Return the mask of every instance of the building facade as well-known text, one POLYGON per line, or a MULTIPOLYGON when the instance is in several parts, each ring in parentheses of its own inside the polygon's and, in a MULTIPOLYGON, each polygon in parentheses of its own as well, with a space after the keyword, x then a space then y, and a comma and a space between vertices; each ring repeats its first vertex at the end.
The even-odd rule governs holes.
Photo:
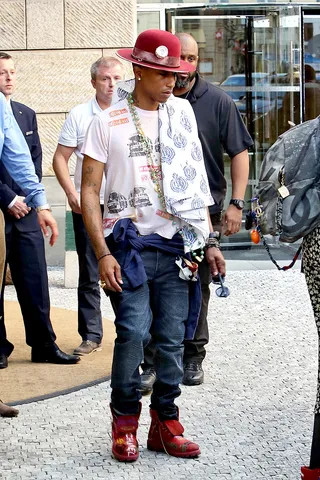
MULTIPOLYGON (((53 211, 58 223, 60 234, 55 248, 47 248, 47 260, 49 265, 64 265, 64 249, 74 249, 72 228, 67 214, 67 225, 65 224, 66 210, 64 193, 57 182, 52 169, 52 160, 62 125, 70 109, 77 104, 88 101, 94 93, 90 80, 90 65, 103 55, 114 55, 115 49, 131 47, 136 37, 136 0, 89 0, 0 0, 0 50, 11 54, 15 62, 17 70, 17 85, 13 99, 27 105, 36 111, 40 136, 43 150, 43 180, 53 211)), ((75 159, 71 163, 71 171, 74 170, 75 159)), ((129 64, 125 61, 129 73, 129 64)))
MULTIPOLYGON (((90 82, 90 66, 100 55, 112 55, 117 48, 133 46, 137 33, 148 28, 166 29, 174 33, 184 31, 192 34, 199 44, 199 72, 209 81, 221 86, 234 100, 254 140, 254 147, 250 153, 250 178, 245 199, 250 199, 259 174, 260 165, 265 152, 280 134, 295 124, 320 114, 320 100, 317 93, 320 88, 320 2, 310 0, 297 2, 241 1, 229 0, 209 2, 194 1, 179 3, 152 2, 148 0, 110 0, 0 0, 0 49, 12 54, 18 70, 17 87, 14 99, 28 105, 37 112, 40 135, 44 152, 44 180, 61 232, 57 248, 48 250, 48 264, 63 264, 63 251, 72 244, 72 233, 68 227, 65 236, 65 197, 54 176, 52 169, 52 158, 62 124, 72 107, 91 98, 93 91, 90 82)), ((232 239, 233 243, 249 241, 248 234, 243 231, 232 239)), ((226 176, 230 185, 230 160, 226 158, 226 176)), ((131 68, 127 65, 128 77, 131 68)))

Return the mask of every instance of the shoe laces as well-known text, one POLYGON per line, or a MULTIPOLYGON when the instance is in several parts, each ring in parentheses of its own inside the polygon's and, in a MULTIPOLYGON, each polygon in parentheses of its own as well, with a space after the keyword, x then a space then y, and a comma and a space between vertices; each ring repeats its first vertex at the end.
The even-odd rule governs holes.
POLYGON ((189 362, 184 365, 184 369, 186 370, 195 371, 202 371, 202 364, 198 362, 194 361, 190 361, 192 362, 189 362))
POLYGON ((148 367, 143 371, 142 375, 155 375, 155 371, 154 367, 148 367))

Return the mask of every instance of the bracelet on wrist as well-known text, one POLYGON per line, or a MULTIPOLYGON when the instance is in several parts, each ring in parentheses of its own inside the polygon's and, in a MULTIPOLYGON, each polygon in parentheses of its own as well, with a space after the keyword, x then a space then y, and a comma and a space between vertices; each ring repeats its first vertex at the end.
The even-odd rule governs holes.
POLYGON ((219 241, 221 237, 221 233, 218 231, 214 231, 209 233, 209 237, 207 238, 211 238, 209 239, 213 238, 217 239, 219 241))
POLYGON ((98 262, 103 258, 107 256, 112 255, 111 253, 106 253, 104 254, 97 259, 98 262))
POLYGON ((211 248, 218 248, 216 249, 221 250, 220 244, 219 246, 217 245, 210 245, 205 247, 206 249, 207 250, 211 248))
POLYGON ((216 238, 211 238, 209 237, 206 241, 206 249, 214 247, 219 249, 221 248, 219 240, 216 238))

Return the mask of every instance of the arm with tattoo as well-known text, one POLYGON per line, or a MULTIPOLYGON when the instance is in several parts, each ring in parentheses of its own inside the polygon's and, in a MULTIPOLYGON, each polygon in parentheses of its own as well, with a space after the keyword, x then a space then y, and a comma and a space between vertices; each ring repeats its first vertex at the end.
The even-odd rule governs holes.
POLYGON ((100 207, 100 191, 104 168, 104 164, 85 155, 82 170, 81 197, 81 207, 84 223, 88 233, 96 256, 99 262, 99 267, 100 277, 105 283, 107 289, 117 292, 123 291, 119 285, 123 283, 121 276, 121 270, 120 266, 116 260, 110 253, 105 241, 100 207))
POLYGON ((97 161, 85 155, 82 170, 81 197, 81 206, 84 223, 88 233, 97 258, 99 258, 104 254, 109 252, 106 245, 103 232, 100 204, 100 191, 104 168, 104 164, 97 161))

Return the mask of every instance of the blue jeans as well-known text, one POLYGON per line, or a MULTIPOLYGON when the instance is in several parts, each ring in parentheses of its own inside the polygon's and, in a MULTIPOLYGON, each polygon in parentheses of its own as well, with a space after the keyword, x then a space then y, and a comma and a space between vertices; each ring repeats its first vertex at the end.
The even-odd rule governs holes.
MULTIPOLYGON (((115 409, 124 414, 132 414, 137 413, 141 394, 139 390, 140 382, 139 365, 143 362, 144 348, 150 340, 150 332, 155 343, 155 354, 154 363, 157 379, 154 385, 150 408, 156 410, 162 420, 169 419, 177 419, 178 415, 174 401, 181 393, 179 386, 182 380, 183 372, 182 362, 185 327, 188 315, 189 303, 189 282, 179 278, 179 269, 175 263, 175 255, 151 249, 146 249, 141 252, 141 257, 144 265, 148 281, 133 290, 129 285, 126 276, 122 273, 122 293, 111 292, 110 296, 116 311, 116 317, 115 322, 117 337, 115 341, 111 385, 112 389, 111 402, 115 409)), ((113 254, 122 267, 126 252, 120 251, 113 254)))

